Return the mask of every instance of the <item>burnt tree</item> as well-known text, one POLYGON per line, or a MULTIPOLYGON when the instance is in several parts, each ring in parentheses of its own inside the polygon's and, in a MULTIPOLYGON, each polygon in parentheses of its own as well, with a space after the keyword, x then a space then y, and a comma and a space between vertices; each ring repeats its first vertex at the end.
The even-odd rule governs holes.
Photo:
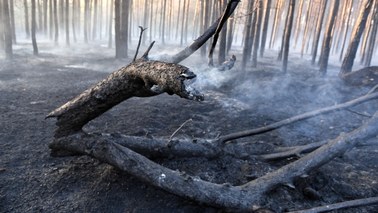
POLYGON ((3 26, 4 32, 3 30, 4 36, 4 44, 5 54, 7 59, 11 59, 13 57, 12 38, 12 33, 10 20, 10 16, 8 0, 2 0, 2 6, 3 26))
POLYGON ((36 38, 36 4, 35 0, 32 0, 31 3, 31 15, 32 13, 31 20, 31 35, 32 39, 33 53, 34 55, 38 55, 38 48, 36 38))
POLYGON ((326 73, 328 64, 329 56, 331 48, 331 45, 334 27, 336 16, 337 15, 340 1, 338 0, 334 0, 332 8, 332 12, 330 13, 326 31, 325 32, 323 40, 322 49, 319 62, 320 70, 319 68, 320 73, 324 75, 326 73))
POLYGON ((353 33, 351 36, 351 40, 348 46, 348 48, 345 56, 343 60, 339 75, 342 79, 346 74, 351 73, 353 65, 362 34, 363 34, 366 24, 368 16, 372 7, 372 5, 374 1, 372 0, 366 0, 366 1, 357 20, 356 21, 354 28, 353 33))

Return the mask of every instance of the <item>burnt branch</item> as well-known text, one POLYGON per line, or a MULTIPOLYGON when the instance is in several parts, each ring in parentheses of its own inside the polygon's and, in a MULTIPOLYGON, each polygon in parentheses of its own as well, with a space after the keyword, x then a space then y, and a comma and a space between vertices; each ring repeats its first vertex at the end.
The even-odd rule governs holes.
POLYGON ((196 51, 209 39, 213 36, 222 20, 226 21, 232 14, 236 8, 240 0, 229 0, 229 1, 223 14, 222 17, 217 19, 206 31, 191 44, 187 47, 178 53, 172 56, 171 57, 167 62, 178 63, 182 61, 188 57, 196 51))
POLYGON ((230 12, 232 8, 231 9, 232 4, 228 3, 221 17, 214 34, 213 38, 213 42, 212 42, 208 57, 208 65, 212 67, 213 65, 214 67, 213 60, 213 53, 217 43, 219 35, 222 29, 224 24, 225 24, 232 13, 233 12, 230 12))
POLYGON ((222 136, 218 139, 223 142, 224 142, 236 139, 250 136, 260 134, 280 128, 280 127, 288 125, 293 123, 299 121, 313 117, 318 116, 316 115, 324 114, 348 108, 362 103, 370 100, 378 98, 378 92, 374 93, 368 93, 368 94, 352 100, 344 103, 312 111, 305 113, 283 120, 279 121, 263 127, 242 131, 222 136))
POLYGON ((325 212, 342 209, 346 208, 350 208, 355 207, 373 205, 378 204, 378 197, 369 197, 371 198, 366 198, 353 200, 349 201, 341 202, 313 208, 304 210, 294 211, 288 212, 291 213, 312 213, 325 212))
MULTIPOLYGON (((183 172, 173 171, 158 164, 122 145, 107 139, 107 136, 94 138, 90 135, 83 133, 76 134, 65 137, 57 138, 50 144, 50 148, 55 149, 64 149, 76 153, 88 155, 114 166, 133 175, 142 180, 150 184, 180 196, 211 205, 230 209, 251 211, 253 205, 258 203, 261 198, 269 191, 280 185, 290 183, 296 178, 317 168, 356 146, 365 140, 376 136, 378 129, 378 111, 373 117, 360 127, 351 132, 346 134, 342 134, 333 140, 300 159, 289 164, 279 169, 240 186, 232 186, 228 184, 215 184, 210 182, 204 181, 199 178, 187 175, 183 172)), ((137 138, 135 142, 142 143, 146 143, 137 138)))
POLYGON ((140 26, 139 25, 140 31, 141 29, 139 39, 135 55, 133 59, 134 62, 137 58, 137 57, 139 50, 143 34, 143 32, 148 28, 142 28, 144 27, 140 26))
POLYGON ((175 94, 183 98, 193 100, 203 100, 203 96, 193 89, 189 91, 184 82, 197 76, 186 67, 176 64, 154 61, 148 61, 142 58, 112 73, 105 79, 85 91, 67 103, 48 114, 47 117, 57 117, 57 123, 58 128, 55 133, 55 137, 65 136, 80 131, 85 124, 92 120, 123 101, 132 97, 148 97, 158 95, 165 92, 171 95, 175 94))

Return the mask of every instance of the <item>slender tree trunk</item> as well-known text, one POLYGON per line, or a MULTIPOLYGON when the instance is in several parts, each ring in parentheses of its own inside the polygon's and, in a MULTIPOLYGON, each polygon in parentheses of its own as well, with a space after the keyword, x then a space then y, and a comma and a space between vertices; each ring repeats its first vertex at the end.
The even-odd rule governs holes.
POLYGON ((276 36, 278 28, 279 28, 280 19, 280 15, 282 11, 281 10, 284 0, 277 0, 276 3, 275 9, 276 9, 274 17, 273 27, 271 35, 270 40, 269 48, 273 48, 275 41, 276 36))
POLYGON ((121 42, 121 56, 119 57, 123 58, 127 58, 128 54, 128 48, 129 24, 129 2, 130 4, 129 0, 122 0, 121 5, 121 36, 120 34, 121 42))
MULTIPOLYGON (((55 28, 53 29, 55 29, 55 33, 54 37, 55 45, 57 45, 59 41, 59 30, 58 15, 57 0, 52 0, 54 1, 50 3, 53 3, 53 11, 54 9, 53 16, 55 28)), ((50 20, 52 18, 51 16, 50 20)))
POLYGON ((116 58, 121 58, 121 50, 120 52, 121 44, 121 14, 120 1, 118 0, 114 0, 115 19, 114 21, 115 23, 115 46, 116 58))
POLYGON ((76 15, 76 10, 79 8, 76 8, 75 3, 75 1, 73 0, 72 5, 72 14, 71 18, 72 30, 73 38, 75 43, 77 42, 76 33, 76 24, 74 24, 80 20, 75 19, 77 18, 76 15))
POLYGON ((325 13, 327 4, 327 0, 321 0, 321 14, 317 22, 316 29, 316 33, 315 38, 313 42, 312 53, 312 57, 311 64, 314 65, 315 63, 318 49, 320 37, 322 29, 325 13))
POLYGON ((294 48, 296 48, 298 41, 299 36, 301 29, 301 25, 302 25, 301 23, 302 19, 303 7, 305 0, 299 0, 300 2, 299 6, 298 13, 296 20, 295 27, 295 31, 294 40, 295 38, 294 48))
MULTIPOLYGON (((30 33, 29 18, 28 5, 27 0, 24 0, 24 8, 25 22, 25 26, 26 38, 30 38, 30 33)), ((4 5, 3 7, 5 7, 4 5)), ((8 6, 8 3, 7 4, 8 6)), ((8 12, 9 14, 9 11, 8 12)))
POLYGON ((9 2, 10 16, 10 20, 12 32, 12 40, 13 44, 16 44, 17 43, 16 36, 15 22, 14 9, 14 5, 13 0, 10 0, 9 2))
POLYGON ((371 63, 375 47, 375 41, 377 37, 378 23, 378 3, 376 0, 375 5, 375 6, 373 14, 373 24, 370 37, 369 36, 369 41, 367 49, 366 58, 364 65, 366 66, 366 67, 371 65, 371 63))
POLYGON ((166 20, 165 15, 166 17, 166 12, 167 0, 163 0, 163 4, 162 17, 162 23, 161 34, 162 44, 165 44, 165 32, 166 20))
MULTIPOLYGON (((224 61, 225 63, 226 57, 226 50, 227 32, 227 24, 228 23, 224 24, 220 34, 219 48, 218 55, 218 64, 221 65, 224 61)), ((224 10, 225 7, 226 9, 227 4, 227 0, 223 0, 222 9, 220 10, 224 10)), ((209 8, 207 8, 205 15, 208 15, 206 19, 208 20, 209 16, 209 8)), ((208 27, 206 23, 206 25, 205 24, 207 30, 208 27)))
POLYGON ((319 62, 320 69, 319 70, 321 74, 325 75, 325 74, 327 70, 329 57, 330 53, 332 38, 332 32, 334 29, 335 21, 338 11, 340 0, 334 0, 331 13, 329 16, 329 18, 326 31, 325 32, 323 40, 322 49, 319 62))
MULTIPOLYGON (((49 0, 49 37, 52 41, 53 37, 53 30, 54 26, 53 15, 53 0, 49 0)), ((59 24, 55 26, 55 27, 59 27, 59 24)))
MULTIPOLYGON (((144 0, 144 12, 143 23, 143 27, 145 27, 146 28, 148 24, 149 16, 149 7, 148 2, 149 2, 148 0, 144 0)), ((146 34, 145 32, 145 36, 142 37, 142 43, 145 44, 147 36, 146 37, 147 32, 146 34)), ((150 28, 153 26, 149 26, 150 28)))
MULTIPOLYGON (((90 2, 89 0, 85 0, 84 5, 84 39, 85 43, 88 43, 88 28, 89 22, 88 24, 89 14, 89 6, 90 2)), ((116 1, 118 2, 118 0, 113 0, 116 1)), ((119 7, 118 8, 119 10, 119 7)))
POLYGON ((310 17, 311 11, 313 7, 313 3, 312 5, 309 1, 306 14, 305 23, 304 32, 303 32, 301 48, 301 57, 303 57, 305 51, 305 47, 308 40, 309 34, 309 28, 312 23, 310 23, 310 17))
POLYGON ((34 55, 38 55, 38 48, 36 38, 36 4, 35 0, 31 0, 31 31, 32 43, 33 49, 33 53, 34 55))
POLYGON ((291 33, 293 24, 295 8, 295 0, 290 0, 290 3, 287 18, 287 25, 285 28, 285 37, 284 41, 283 58, 282 70, 285 74, 287 71, 288 59, 290 44, 291 33))
POLYGON ((64 26, 65 21, 64 14, 64 4, 65 0, 59 0, 59 20, 61 24, 62 29, 64 29, 65 25, 64 26))
POLYGON ((260 52, 260 56, 263 57, 265 49, 266 44, 266 40, 268 29, 270 15, 271 5, 272 0, 267 0, 266 3, 265 13, 264 18, 262 34, 261 43, 260 52))
POLYGON ((64 13, 65 21, 65 26, 66 30, 65 28, 66 36, 66 45, 69 46, 70 46, 70 41, 69 26, 69 0, 65 0, 65 15, 64 13))
POLYGON ((186 17, 188 14, 186 14, 186 1, 188 0, 184 0, 183 7, 181 14, 182 15, 181 24, 181 31, 180 46, 183 46, 184 38, 184 36, 187 36, 184 34, 185 30, 184 32, 185 27, 185 23, 186 17))
POLYGON ((3 11, 2 1, 0 1, 0 50, 5 50, 5 46, 4 42, 5 44, 4 35, 4 25, 3 16, 4 12, 3 11))
POLYGON ((358 47, 363 32, 365 28, 368 16, 372 6, 374 0, 366 0, 366 1, 357 20, 356 21, 355 25, 351 39, 346 55, 343 60, 339 75, 341 78, 346 74, 351 72, 358 47))
POLYGON ((42 3, 40 3, 44 0, 38 0, 37 4, 38 6, 38 29, 37 27, 38 31, 39 32, 41 32, 42 34, 43 30, 43 16, 42 3))
POLYGON ((4 37, 5 55, 7 59, 12 59, 13 55, 12 42, 12 33, 11 29, 10 16, 8 0, 2 0, 2 6, 3 12, 2 10, 3 17, 4 37))
POLYGON ((257 67, 257 60, 258 52, 260 41, 261 28, 263 15, 263 1, 261 0, 257 0, 256 2, 258 5, 256 9, 258 14, 257 13, 255 29, 254 42, 253 42, 254 44, 252 58, 252 67, 257 67))
POLYGON ((110 11, 109 20, 108 31, 109 37, 108 44, 108 48, 112 48, 112 47, 113 39, 112 41, 113 35, 113 15, 114 7, 113 3, 114 5, 114 0, 110 0, 110 11))
POLYGON ((153 5, 154 1, 150 1, 150 15, 149 19, 150 17, 149 24, 150 22, 149 26, 150 30, 149 31, 149 39, 150 37, 149 42, 151 43, 153 39, 153 27, 157 25, 153 25, 154 18, 153 11, 154 11, 153 9, 154 3, 153 5))
POLYGON ((48 1, 50 0, 43 0, 43 16, 44 14, 43 19, 43 32, 47 38, 47 28, 48 12, 48 1))
POLYGON ((234 26, 235 21, 234 14, 232 14, 228 21, 229 22, 227 30, 227 42, 226 53, 230 53, 229 52, 232 46, 234 33, 235 29, 234 30, 235 26, 234 26))
POLYGON ((346 28, 344 34, 343 41, 341 47, 342 45, 342 48, 340 52, 339 60, 341 61, 343 57, 344 51, 346 44, 346 42, 348 34, 350 23, 352 11, 353 2, 354 2, 353 0, 349 0, 349 5, 348 9, 349 9, 348 15, 346 23, 346 28))
POLYGON ((93 40, 97 39, 97 26, 98 18, 97 20, 98 14, 98 0, 93 0, 94 2, 93 8, 94 12, 93 18, 92 33, 92 38, 93 40))
POLYGON ((247 11, 251 12, 250 13, 246 18, 246 21, 244 33, 244 43, 242 61, 242 69, 244 72, 248 61, 250 57, 250 47, 253 39, 252 36, 251 32, 252 24, 252 13, 254 4, 253 1, 248 1, 247 11))

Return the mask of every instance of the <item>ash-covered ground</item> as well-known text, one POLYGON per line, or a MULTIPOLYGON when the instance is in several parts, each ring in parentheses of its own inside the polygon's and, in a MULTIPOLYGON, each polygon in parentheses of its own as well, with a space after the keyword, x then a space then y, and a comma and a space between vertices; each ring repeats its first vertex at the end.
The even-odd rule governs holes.
MULTIPOLYGON (((219 212, 216 208, 197 204, 143 183, 126 173, 86 156, 57 158, 51 157, 48 146, 53 139, 55 119, 44 119, 48 113, 71 99, 115 70, 129 63, 133 53, 128 60, 113 60, 113 51, 104 47, 78 46, 75 50, 62 48, 52 52, 49 44, 42 44, 40 56, 31 56, 31 46, 21 44, 16 47, 14 61, 0 60, 0 212, 219 212)), ((280 72, 280 63, 276 61, 276 53, 271 52, 259 62, 258 68, 248 68, 247 72, 240 71, 238 64, 231 71, 223 72, 207 68, 206 63, 197 53, 182 63, 197 73, 197 80, 193 85, 205 94, 205 102, 187 101, 176 96, 162 95, 150 98, 132 98, 120 104, 85 126, 86 131, 111 133, 116 132, 129 135, 169 137, 185 121, 193 119, 177 132, 176 137, 211 138, 230 133, 262 126, 305 112, 347 101, 369 92, 369 87, 348 87, 337 78, 337 68, 331 65, 327 77, 321 77, 306 58, 291 56, 287 75, 280 72)), ((343 201, 374 196, 378 196, 378 144, 354 149, 295 182, 295 188, 282 186, 270 192, 260 205, 278 212, 301 209, 343 201), (320 194, 321 198, 309 198, 302 192, 303 186, 310 186, 320 194)), ((233 141, 244 145, 257 155, 266 153, 274 147, 304 144, 335 138, 338 134, 356 129, 377 110, 378 101, 372 101, 349 109, 312 118, 263 134, 233 141)), ((289 162, 293 159, 270 162, 258 160, 241 160, 229 156, 215 159, 197 158, 154 159, 161 164, 216 183, 241 184, 265 174, 289 162)), ((378 205, 344 210, 337 212, 376 212, 378 205)), ((161 52, 161 46, 153 47, 152 53, 161 52)))

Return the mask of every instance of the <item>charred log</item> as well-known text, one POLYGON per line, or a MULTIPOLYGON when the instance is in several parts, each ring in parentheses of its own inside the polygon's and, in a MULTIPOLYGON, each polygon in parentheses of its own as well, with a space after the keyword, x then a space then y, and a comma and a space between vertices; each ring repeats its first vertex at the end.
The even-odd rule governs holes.
POLYGON ((359 70, 347 73, 341 76, 342 79, 346 84, 354 86, 366 86, 377 85, 378 83, 378 66, 373 66, 369 67, 366 67, 359 70))
POLYGON ((183 98, 194 100, 203 100, 203 95, 194 90, 189 91, 185 84, 185 80, 194 78, 197 76, 186 67, 177 64, 167 63, 156 61, 149 61, 142 58, 124 67, 113 73, 106 78, 62 106, 49 113, 46 117, 57 117, 57 123, 58 128, 55 133, 56 138, 68 135, 80 131, 85 124, 97 117, 121 102, 132 97, 146 97, 158 95, 165 92, 171 95, 175 94, 183 98))

